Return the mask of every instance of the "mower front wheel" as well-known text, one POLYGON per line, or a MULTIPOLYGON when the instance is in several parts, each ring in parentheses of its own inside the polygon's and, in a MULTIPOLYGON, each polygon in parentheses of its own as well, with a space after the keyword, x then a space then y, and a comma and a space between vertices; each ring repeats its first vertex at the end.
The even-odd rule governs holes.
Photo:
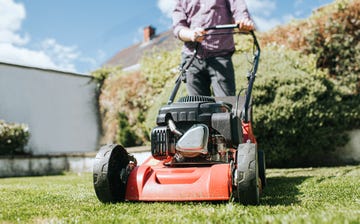
POLYGON ((125 200, 126 182, 128 180, 124 180, 125 175, 121 175, 126 172, 126 169, 129 163, 129 155, 125 149, 120 145, 112 144, 101 147, 95 158, 93 168, 93 181, 96 194, 99 200, 104 203, 113 203, 120 202, 125 200))
POLYGON ((235 200, 239 202, 244 205, 258 205, 260 196, 260 188, 261 182, 259 179, 258 155, 256 147, 256 144, 250 143, 246 143, 244 144, 239 144, 237 152, 237 161, 236 176, 235 180, 236 182, 235 200))

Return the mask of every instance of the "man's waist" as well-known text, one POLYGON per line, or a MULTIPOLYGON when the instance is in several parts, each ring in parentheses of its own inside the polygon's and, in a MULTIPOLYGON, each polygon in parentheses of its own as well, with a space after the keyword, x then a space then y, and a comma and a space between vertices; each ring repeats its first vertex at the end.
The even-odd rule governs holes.
MULTIPOLYGON (((206 49, 199 47, 201 48, 197 49, 197 57, 203 59, 215 57, 220 57, 224 56, 224 57, 228 56, 232 56, 235 50, 235 48, 224 49, 218 50, 220 49, 206 49)), ((184 45, 182 52, 183 54, 191 56, 194 54, 194 49, 196 48, 189 48, 185 46, 184 45)))

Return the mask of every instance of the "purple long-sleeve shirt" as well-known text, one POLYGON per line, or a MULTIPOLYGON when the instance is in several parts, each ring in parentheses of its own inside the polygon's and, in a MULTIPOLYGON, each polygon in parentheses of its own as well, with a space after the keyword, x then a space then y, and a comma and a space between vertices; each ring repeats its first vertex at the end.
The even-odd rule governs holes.
MULTIPOLYGON (((245 0, 176 0, 176 5, 173 12, 173 30, 175 37, 179 38, 179 31, 183 28, 188 28, 192 29, 197 28, 205 28, 217 25, 228 24, 233 23, 243 18, 250 18, 250 16, 246 5, 245 0)), ((198 56, 202 58, 224 55, 231 53, 235 50, 233 36, 231 35, 215 35, 211 36, 207 36, 201 44, 201 48, 199 49, 198 56)), ((193 52, 195 44, 192 42, 184 42, 183 53, 190 54, 193 52)), ((217 31, 210 31, 207 33, 215 32, 217 31)))

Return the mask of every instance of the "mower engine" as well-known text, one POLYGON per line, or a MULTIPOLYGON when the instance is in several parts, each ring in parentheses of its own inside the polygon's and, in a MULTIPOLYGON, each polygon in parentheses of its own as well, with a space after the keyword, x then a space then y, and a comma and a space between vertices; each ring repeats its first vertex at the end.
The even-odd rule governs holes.
POLYGON ((187 96, 182 98, 177 102, 163 106, 159 111, 157 118, 157 127, 152 130, 151 137, 151 149, 152 155, 155 159, 169 161, 165 164, 170 165, 200 164, 227 163, 234 159, 235 148, 241 141, 241 125, 240 120, 232 110, 233 105, 220 101, 216 102, 215 98, 203 96, 187 96))

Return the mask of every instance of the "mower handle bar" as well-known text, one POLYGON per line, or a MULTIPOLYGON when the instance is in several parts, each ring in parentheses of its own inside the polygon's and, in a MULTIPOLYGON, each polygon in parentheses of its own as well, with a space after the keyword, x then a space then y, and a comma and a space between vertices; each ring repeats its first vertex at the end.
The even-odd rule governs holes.
MULTIPOLYGON (((260 47, 256 37, 254 31, 244 31, 228 33, 205 34, 205 36, 212 35, 225 35, 238 33, 245 34, 250 34, 253 39, 255 49, 254 50, 254 62, 250 71, 248 75, 248 86, 246 94, 245 104, 242 113, 242 118, 244 122, 248 123, 248 111, 251 98, 253 84, 255 80, 257 70, 260 56, 260 47)), ((169 106, 174 100, 179 88, 181 83, 184 79, 183 77, 187 69, 189 68, 196 56, 199 45, 198 41, 197 43, 192 56, 189 61, 185 64, 181 70, 179 75, 175 83, 175 86, 172 92, 168 101, 169 106)), ((212 30, 220 30, 240 28, 238 24, 222 24, 224 25, 219 25, 208 27, 204 29, 205 31, 212 30)))
POLYGON ((218 25, 210 27, 208 27, 204 29, 205 31, 212 30, 228 29, 234 29, 239 27, 239 25, 237 24, 225 24, 221 25, 218 25))

